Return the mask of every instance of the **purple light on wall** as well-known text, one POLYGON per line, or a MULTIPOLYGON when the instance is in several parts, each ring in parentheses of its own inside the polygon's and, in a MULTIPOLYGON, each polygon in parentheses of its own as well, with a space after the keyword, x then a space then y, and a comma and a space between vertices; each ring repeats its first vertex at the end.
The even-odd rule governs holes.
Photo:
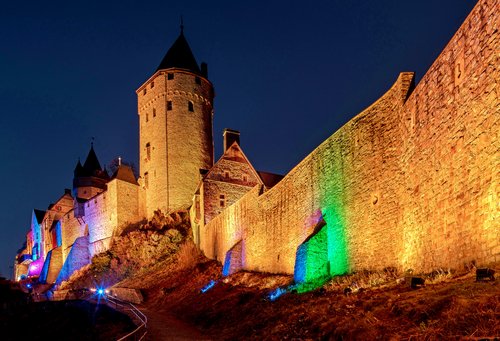
POLYGON ((35 276, 39 276, 41 272, 43 266, 44 260, 43 258, 40 258, 30 263, 28 271, 28 277, 35 276))

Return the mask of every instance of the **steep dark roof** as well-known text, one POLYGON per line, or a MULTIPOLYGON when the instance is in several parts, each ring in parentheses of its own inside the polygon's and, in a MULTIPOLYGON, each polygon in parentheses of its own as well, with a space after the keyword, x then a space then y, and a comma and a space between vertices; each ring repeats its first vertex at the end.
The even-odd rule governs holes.
POLYGON ((74 177, 78 177, 84 175, 84 170, 79 158, 77 165, 75 166, 74 173, 74 177))
POLYGON ((45 213, 46 212, 41 210, 35 209, 34 210, 35 217, 38 223, 40 224, 43 220, 45 213))
POLYGON ((120 165, 112 176, 111 178, 113 179, 117 179, 137 185, 138 185, 135 176, 131 167, 127 165, 120 165))
POLYGON ((94 150, 93 145, 91 145, 91 149, 90 150, 83 166, 83 169, 85 173, 85 175, 92 175, 97 171, 102 171, 102 169, 97 157, 97 156, 94 150))
POLYGON ((188 43, 184 35, 182 29, 180 35, 167 52, 161 62, 156 71, 164 69, 173 68, 178 68, 185 69, 197 74, 201 75, 201 71, 199 67, 188 43))
POLYGON ((78 179, 81 179, 93 177, 99 178, 105 180, 109 180, 109 176, 106 170, 102 168, 100 164, 92 144, 91 143, 91 147, 87 157, 82 167, 80 160, 77 164, 74 170, 74 188, 76 180, 78 183, 78 179))
POLYGON ((285 177, 282 175, 266 172, 261 171, 257 171, 257 172, 262 180, 262 181, 267 188, 271 188, 275 186, 279 181, 285 177))

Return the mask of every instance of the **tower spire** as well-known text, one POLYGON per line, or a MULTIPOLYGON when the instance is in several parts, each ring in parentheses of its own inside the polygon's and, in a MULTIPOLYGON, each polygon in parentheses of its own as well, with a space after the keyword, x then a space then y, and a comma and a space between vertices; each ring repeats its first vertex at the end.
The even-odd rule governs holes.
POLYGON ((180 33, 183 34, 184 25, 183 22, 183 17, 181 14, 180 21, 180 33))

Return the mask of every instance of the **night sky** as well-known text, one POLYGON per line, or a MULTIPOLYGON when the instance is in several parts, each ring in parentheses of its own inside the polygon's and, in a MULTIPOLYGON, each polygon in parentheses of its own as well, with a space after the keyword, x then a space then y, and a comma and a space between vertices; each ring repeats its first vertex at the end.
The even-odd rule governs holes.
POLYGON ((198 62, 208 62, 209 76, 216 90, 214 125, 216 161, 222 152, 222 129, 229 128, 241 131, 241 146, 256 169, 285 174, 332 133, 383 94, 394 83, 400 71, 415 71, 419 80, 462 23, 477 1, 435 0, 406 1, 396 0, 366 1, 178 1, 34 1, 4 2, 0 11, 0 153, 3 190, 0 199, 0 275, 10 276, 16 250, 21 247, 29 228, 32 208, 45 209, 72 186, 73 169, 79 157, 84 161, 92 139, 101 164, 106 165, 119 156, 138 165, 138 125, 136 89, 151 76, 170 46, 179 34, 180 15, 184 17, 184 32, 198 62))

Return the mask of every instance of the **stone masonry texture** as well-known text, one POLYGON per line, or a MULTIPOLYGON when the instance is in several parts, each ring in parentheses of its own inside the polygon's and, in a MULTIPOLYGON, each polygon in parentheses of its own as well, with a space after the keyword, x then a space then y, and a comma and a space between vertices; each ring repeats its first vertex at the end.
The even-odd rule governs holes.
POLYGON ((200 246, 208 257, 223 260, 227 251, 242 240, 244 245, 242 259, 243 269, 279 273, 293 273, 297 250, 312 233, 319 221, 324 220, 329 228, 327 238, 334 247, 328 252, 333 269, 332 273, 393 267, 403 270, 427 271, 442 267, 460 267, 471 262, 482 264, 500 261, 499 194, 500 190, 499 143, 499 77, 499 23, 500 3, 496 0, 481 0, 416 87, 412 73, 401 73, 393 86, 377 101, 338 130, 295 167, 283 180, 270 190, 262 193, 260 186, 256 186, 233 205, 224 210, 200 231, 200 246))
POLYGON ((243 269, 257 271, 293 274, 298 282, 365 269, 375 270, 389 267, 425 272, 438 268, 458 268, 468 264, 485 265, 500 261, 500 100, 500 33, 500 0, 479 0, 468 17, 418 84, 412 72, 402 72, 388 91, 373 104, 357 115, 323 142, 272 188, 265 188, 262 181, 237 144, 233 144, 214 167, 212 129, 214 90, 208 79, 182 69, 172 68, 155 72, 136 92, 138 97, 140 177, 138 181, 117 177, 97 186, 79 187, 85 200, 73 198, 69 190, 44 212, 34 211, 25 249, 20 254, 36 254, 29 268, 26 263, 16 261, 16 274, 38 275, 43 263, 46 280, 61 282, 90 261, 92 256, 108 249, 113 235, 127 225, 153 216, 154 211, 160 209, 165 213, 190 206, 195 242, 209 258, 227 262, 224 272, 230 273, 243 269))
POLYGON ((149 219, 156 209, 160 209, 164 212, 189 207, 200 178, 199 169, 210 169, 213 164, 213 146, 212 125, 213 103, 214 92, 211 83, 206 79, 189 72, 177 69, 159 70, 137 90, 140 134, 139 159, 142 184, 145 189, 145 200, 146 214, 149 219), (174 79, 169 79, 168 73, 172 75, 174 79), (193 110, 188 109, 191 102, 193 110))

